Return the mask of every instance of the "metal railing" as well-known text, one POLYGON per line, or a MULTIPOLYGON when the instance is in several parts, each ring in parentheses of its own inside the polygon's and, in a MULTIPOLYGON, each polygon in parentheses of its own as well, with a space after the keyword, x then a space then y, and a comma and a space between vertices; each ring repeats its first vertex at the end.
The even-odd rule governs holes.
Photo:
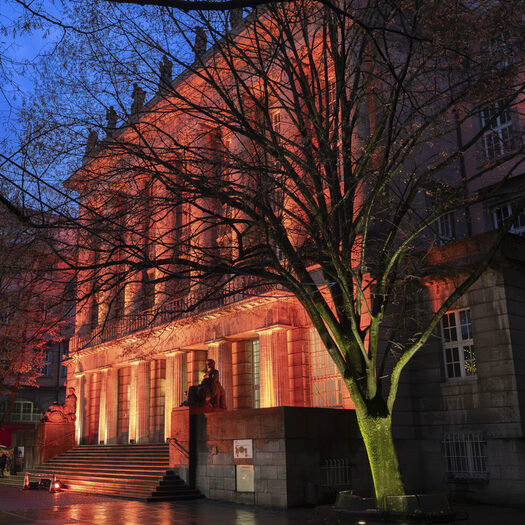
POLYGON ((173 446, 178 450, 185 456, 189 458, 189 451, 175 438, 171 437, 166 439, 167 443, 171 446, 173 446))
POLYGON ((208 288, 192 291, 171 301, 160 304, 148 310, 127 315, 117 319, 108 320, 102 325, 88 333, 80 335, 76 334, 70 341, 70 352, 93 346, 144 330, 196 315, 245 300, 249 298, 263 295, 273 290, 282 289, 276 285, 252 285, 256 280, 246 277, 233 279, 221 286, 220 294, 211 294, 208 288))
POLYGON ((486 441, 482 432, 448 432, 444 434, 442 443, 444 459, 445 459, 447 476, 452 479, 476 479, 483 480, 488 479, 489 475, 487 468, 486 441))
POLYGON ((351 462, 349 458, 335 458, 331 459, 325 459, 321 468, 324 473, 324 486, 329 489, 338 491, 351 488, 351 462))

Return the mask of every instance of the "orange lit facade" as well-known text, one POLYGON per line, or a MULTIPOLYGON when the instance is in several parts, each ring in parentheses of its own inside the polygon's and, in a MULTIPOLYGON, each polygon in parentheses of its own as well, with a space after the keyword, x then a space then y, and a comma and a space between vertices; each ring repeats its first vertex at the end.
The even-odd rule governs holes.
MULTIPOLYGON (((160 284, 147 294, 143 283, 132 280, 115 296, 115 288, 99 289, 91 298, 88 271, 79 277, 79 305, 76 318, 76 334, 71 343, 67 385, 75 388, 78 397, 76 431, 77 444, 116 444, 164 442, 173 435, 172 414, 185 400, 185 392, 203 379, 206 358, 214 359, 226 394, 227 411, 252 410, 285 407, 314 407, 332 409, 353 409, 352 402, 340 376, 298 300, 279 288, 254 289, 217 300, 198 301, 192 289, 170 301, 167 286, 160 284)), ((521 213, 497 256, 494 264, 445 317, 428 347, 415 358, 402 385, 394 419, 401 465, 405 478, 420 491, 442 490, 447 482, 450 489, 487 501, 519 501, 519 487, 525 487, 525 468, 514 472, 515 465, 525 466, 525 453, 519 445, 525 435, 525 371, 521 370, 524 348, 521 335, 525 314, 525 213, 521 213)), ((425 282, 428 295, 421 301, 423 308, 436 310, 460 278, 454 265, 469 264, 488 249, 491 234, 511 212, 515 196, 525 192, 525 172, 517 169, 502 187, 483 203, 441 218, 434 227, 435 247, 430 251, 431 270, 425 282)), ((443 176, 451 180, 464 178, 482 162, 488 162, 517 146, 523 134, 523 108, 498 119, 479 145, 479 157, 466 157, 464 167, 456 166, 443 176)), ((462 188, 469 194, 492 190, 506 172, 494 169, 462 188)), ((171 229, 167 217, 151 222, 155 235, 171 229)), ((461 131, 466 143, 473 127, 483 125, 483 113, 479 122, 468 121, 461 131)), ((186 127, 185 122, 165 122, 171 133, 186 127)), ((96 262, 90 249, 80 253, 83 262, 96 262)), ((87 159, 103 168, 105 161, 87 159)), ((161 249, 152 247, 154 255, 162 256, 161 249)))

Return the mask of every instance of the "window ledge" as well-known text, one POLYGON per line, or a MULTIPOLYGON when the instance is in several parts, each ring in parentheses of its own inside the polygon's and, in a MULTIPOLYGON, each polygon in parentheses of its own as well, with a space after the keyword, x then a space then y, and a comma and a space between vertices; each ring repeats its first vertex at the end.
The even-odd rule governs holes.
POLYGON ((453 475, 448 475, 447 479, 447 483, 451 484, 466 485, 487 485, 489 482, 489 473, 485 473, 483 477, 457 477, 453 475))
POLYGON ((441 383, 442 385, 453 384, 453 385, 460 384, 476 382, 478 381, 478 376, 476 375, 471 375, 473 376, 469 376, 454 378, 448 378, 446 379, 441 383))

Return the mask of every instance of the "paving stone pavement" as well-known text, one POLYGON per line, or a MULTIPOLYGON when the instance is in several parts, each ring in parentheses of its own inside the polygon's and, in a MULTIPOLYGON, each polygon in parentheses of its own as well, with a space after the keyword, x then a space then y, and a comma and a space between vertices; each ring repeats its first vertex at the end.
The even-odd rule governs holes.
POLYGON ((103 524, 118 525, 276 525, 328 525, 330 521, 317 515, 314 510, 300 509, 285 511, 257 508, 205 500, 197 500, 189 502, 165 502, 151 503, 99 496, 94 496, 63 492, 51 495, 45 491, 25 491, 21 489, 9 487, 0 487, 0 525, 99 525, 103 524))
MULTIPOLYGON (((294 509, 285 511, 244 506, 206 500, 199 500, 184 502, 168 502, 148 503, 124 499, 64 492, 50 495, 47 491, 27 491, 11 487, 0 487, 0 525, 161 525, 330 525, 336 522, 326 518, 314 509, 294 509)), ((455 508, 469 512, 470 518, 466 521, 458 521, 456 525, 525 525, 525 509, 476 505, 466 505, 456 504, 455 508)))

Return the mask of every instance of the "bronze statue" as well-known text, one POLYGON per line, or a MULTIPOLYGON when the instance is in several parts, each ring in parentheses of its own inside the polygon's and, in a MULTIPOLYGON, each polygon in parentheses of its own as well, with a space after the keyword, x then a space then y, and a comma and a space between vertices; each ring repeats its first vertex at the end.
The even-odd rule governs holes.
POLYGON ((197 386, 191 386, 188 391, 188 395, 187 406, 201 406, 209 408, 221 408, 226 409, 225 392, 223 387, 219 382, 219 373, 215 366, 215 361, 209 358, 206 362, 207 369, 201 384, 197 386))

